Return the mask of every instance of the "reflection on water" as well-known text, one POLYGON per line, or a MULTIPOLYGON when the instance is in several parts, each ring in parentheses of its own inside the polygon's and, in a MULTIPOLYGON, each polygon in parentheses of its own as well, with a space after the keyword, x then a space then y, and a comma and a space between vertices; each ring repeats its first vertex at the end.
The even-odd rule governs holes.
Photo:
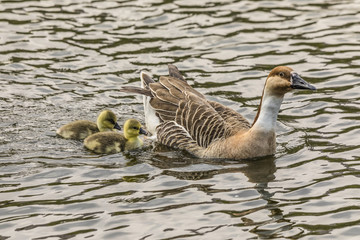
POLYGON ((188 239, 253 239, 257 238, 304 239, 357 239, 359 228, 359 146, 360 56, 359 52, 360 30, 359 0, 337 1, 211 1, 195 3, 191 1, 147 1, 1 1, 0 9, 0 239, 188 239), (120 118, 119 123, 132 116, 143 121, 143 110, 141 98, 120 93, 118 89, 124 84, 133 85, 139 84, 138 73, 146 69, 156 78, 167 73, 167 63, 175 63, 194 87, 209 98, 232 107, 251 121, 255 115, 267 73, 276 65, 289 65, 319 89, 315 92, 301 91, 286 95, 277 124, 278 136, 277 155, 252 161, 230 161, 194 158, 183 152, 160 146, 149 146, 142 151, 102 156, 92 154, 84 149, 81 142, 64 140, 55 136, 55 130, 63 124, 76 119, 95 120, 98 113, 105 108, 111 108, 120 118))

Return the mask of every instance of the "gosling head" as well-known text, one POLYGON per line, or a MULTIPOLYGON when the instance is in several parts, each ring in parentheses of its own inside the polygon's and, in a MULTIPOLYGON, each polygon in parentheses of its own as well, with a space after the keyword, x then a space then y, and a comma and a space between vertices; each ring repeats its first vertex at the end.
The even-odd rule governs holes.
POLYGON ((147 135, 147 132, 142 128, 140 123, 138 120, 134 119, 128 119, 124 124, 124 134, 126 139, 136 138, 141 134, 147 135))
POLYGON ((293 89, 303 89, 316 90, 316 88, 301 78, 292 68, 284 66, 280 66, 276 67, 270 72, 266 81, 264 92, 271 94, 270 95, 282 96, 287 92, 291 91, 293 89))
POLYGON ((100 131, 116 131, 115 129, 121 130, 121 128, 118 124, 116 115, 110 110, 105 110, 101 112, 97 119, 97 125, 100 131))

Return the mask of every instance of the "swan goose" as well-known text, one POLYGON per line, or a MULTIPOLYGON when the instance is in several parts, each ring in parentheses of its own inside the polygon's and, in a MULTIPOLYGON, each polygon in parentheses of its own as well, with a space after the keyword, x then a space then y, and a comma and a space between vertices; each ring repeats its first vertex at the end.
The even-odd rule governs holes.
POLYGON ((276 147, 276 139, 275 130, 278 113, 285 94, 293 89, 303 89, 316 90, 316 88, 305 81, 290 67, 282 66, 275 67, 269 74, 266 80, 257 115, 251 125, 244 117, 235 111, 219 103, 207 100, 204 96, 189 85, 174 64, 169 66, 169 76, 161 76, 158 82, 153 81, 146 73, 140 72, 141 88, 129 86, 123 87, 120 91, 140 94, 144 95, 145 122, 148 131, 162 144, 172 147, 185 150, 199 158, 214 158, 245 159, 271 155, 275 153, 276 147))
POLYGON ((96 123, 91 121, 85 120, 80 120, 74 121, 63 126, 57 129, 56 134, 66 139, 82 140, 91 135, 98 132, 108 131, 112 131, 121 130, 121 128, 118 124, 116 115, 110 110, 103 110, 99 115, 96 123))
POLYGON ((99 132, 91 135, 84 139, 84 146, 88 149, 96 153, 101 154, 108 154, 117 153, 126 150, 133 150, 139 148, 143 145, 143 142, 138 135, 142 134, 147 135, 147 133, 141 126, 140 122, 135 119, 128 119, 124 124, 123 129, 124 127, 123 133, 113 132, 99 132))

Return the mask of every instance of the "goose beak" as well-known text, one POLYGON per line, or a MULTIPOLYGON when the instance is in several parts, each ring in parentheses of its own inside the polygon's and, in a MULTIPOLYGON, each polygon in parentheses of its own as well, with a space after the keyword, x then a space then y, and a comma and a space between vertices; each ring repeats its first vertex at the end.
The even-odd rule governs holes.
POLYGON ((117 122, 116 122, 114 126, 114 129, 121 130, 121 128, 117 122))
POLYGON ((303 89, 316 90, 316 87, 315 87, 304 80, 296 73, 294 72, 291 73, 291 78, 290 80, 291 84, 291 88, 296 89, 303 89))
POLYGON ((142 128, 140 128, 139 133, 140 134, 142 134, 146 136, 147 134, 148 136, 148 132, 142 128))

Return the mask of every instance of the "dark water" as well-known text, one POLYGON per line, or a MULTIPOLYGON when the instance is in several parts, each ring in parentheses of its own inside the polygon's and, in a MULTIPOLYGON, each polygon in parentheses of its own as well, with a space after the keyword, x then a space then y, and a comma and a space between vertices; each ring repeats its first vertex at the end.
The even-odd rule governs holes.
POLYGON ((360 232, 360 113, 360 1, 353 0, 303 1, 194 1, 94 1, 0 1, 0 239, 302 239, 357 239, 360 232), (158 146, 141 151, 103 156, 94 155, 84 149, 82 143, 57 138, 54 131, 61 125, 76 119, 94 119, 103 108, 110 108, 120 117, 119 123, 132 116, 144 121, 141 98, 117 92, 122 84, 135 85, 139 83, 139 71, 146 70, 156 77, 167 74, 167 63, 175 63, 193 86, 209 98, 232 107, 251 121, 256 113, 265 79, 269 71, 276 65, 289 65, 319 89, 315 92, 294 92, 287 95, 282 106, 277 126, 278 146, 276 155, 255 161, 223 161, 195 159, 183 153, 158 146))

